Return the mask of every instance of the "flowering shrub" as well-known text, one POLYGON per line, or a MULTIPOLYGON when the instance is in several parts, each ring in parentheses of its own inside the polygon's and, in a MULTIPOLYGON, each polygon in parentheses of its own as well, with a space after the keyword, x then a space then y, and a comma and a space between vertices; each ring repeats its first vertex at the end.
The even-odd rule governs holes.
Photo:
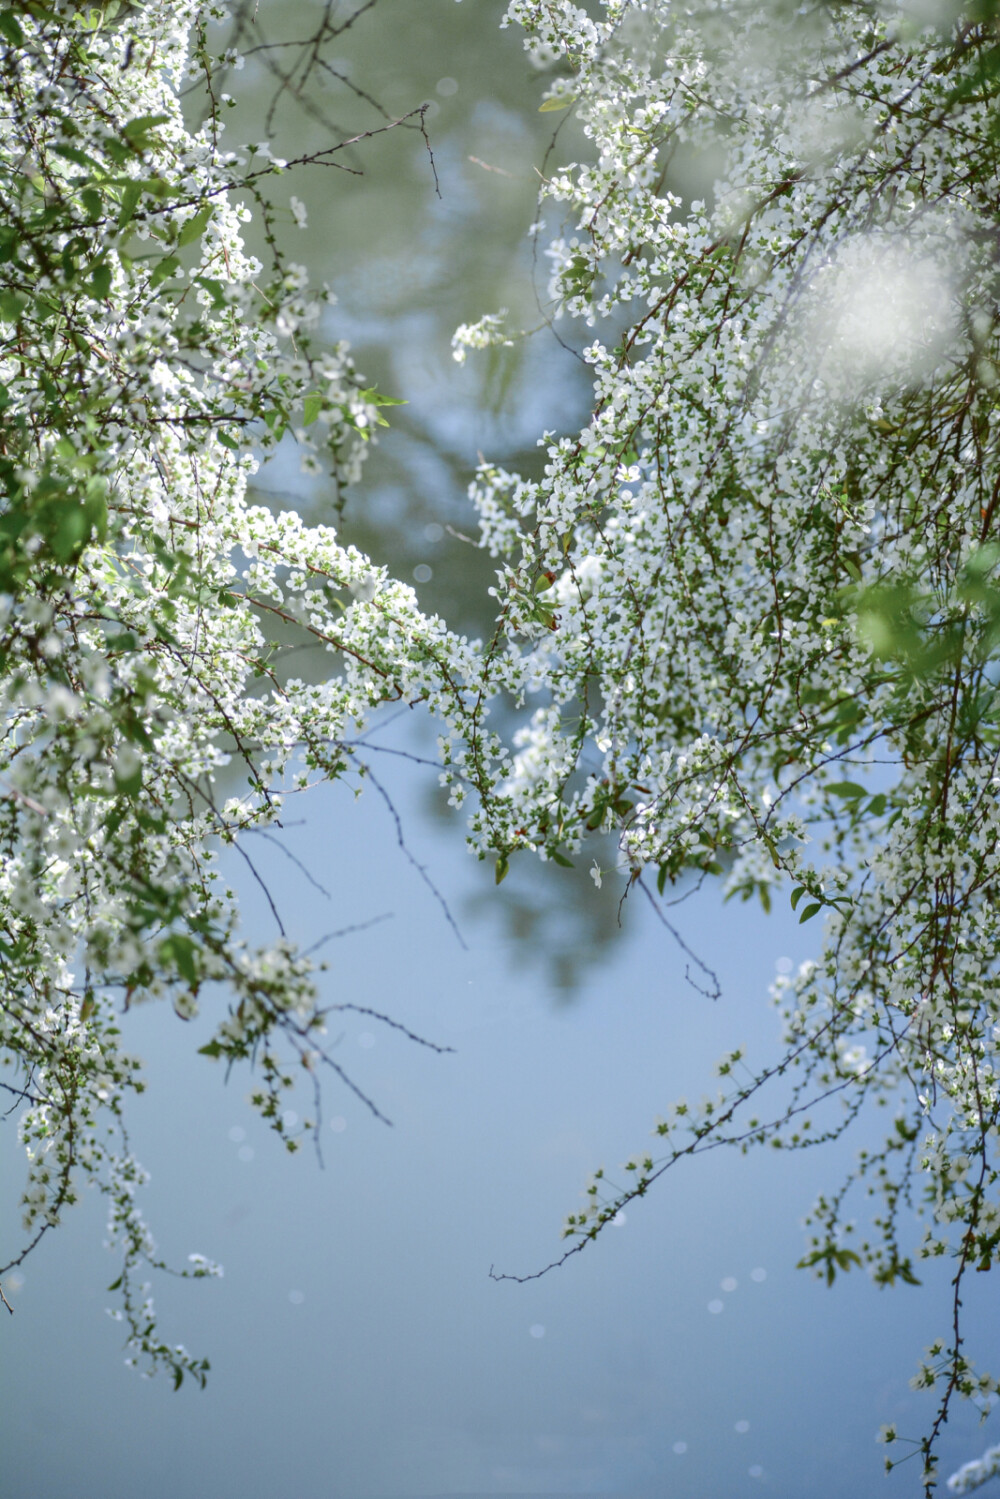
MULTIPOLYGON (((484 463, 473 490, 485 545, 498 560, 496 632, 479 648, 419 611, 412 591, 324 528, 251 505, 247 481, 287 433, 337 485, 354 479, 384 401, 318 333, 322 301, 278 248, 268 190, 283 167, 265 147, 223 147, 224 96, 208 32, 225 7, 195 0, 127 6, 28 1, 0 9, 0 490, 0 838, 0 1041, 30 1160, 21 1261, 90 1177, 108 1195, 131 1356, 204 1381, 206 1362, 161 1342, 137 1268, 157 1253, 133 1198, 143 1173, 128 1151, 123 1103, 142 1080, 119 1035, 118 1011, 159 996, 190 1017, 206 984, 226 984, 231 1000, 207 1054, 257 1064, 256 1105, 281 1133, 280 1094, 297 1072, 330 1066, 313 963, 286 941, 248 946, 216 858, 278 821, 284 798, 350 767, 349 735, 383 702, 425 702, 441 721, 441 775, 456 806, 472 793, 471 845, 503 878, 515 853, 565 863, 592 833, 615 833, 627 886, 655 891, 716 877, 734 898, 789 898, 802 919, 825 922, 819 958, 776 984, 787 1050, 756 1070, 734 1049, 720 1063, 723 1092, 698 1108, 678 1103, 617 1188, 599 1172, 566 1230, 574 1254, 681 1157, 723 1144, 801 1147, 842 1133, 869 1100, 888 1109, 888 1136, 815 1211, 806 1264, 827 1280, 863 1262, 880 1284, 915 1280, 920 1258, 952 1257, 953 1314, 915 1381, 941 1394, 921 1451, 932 1488, 935 1442, 956 1391, 988 1405, 998 1385, 971 1368, 959 1315, 964 1275, 998 1260, 998 749, 996 92, 1000 55, 991 0, 935 16, 911 4, 683 8, 658 0, 512 0, 535 66, 556 69, 543 109, 575 109, 592 144, 589 161, 548 175, 541 194, 566 220, 548 244, 550 308, 593 371, 593 412, 578 434, 544 434, 545 474, 531 481, 484 463), (290 678, 273 644, 294 635, 323 645, 331 671, 320 685, 290 678), (845 1195, 857 1183, 877 1198, 872 1227, 853 1229, 845 1195), (509 749, 486 718, 498 696, 521 718, 509 749), (240 230, 256 208, 270 263, 248 254, 240 230), (900 1220, 904 1203, 925 1210, 927 1235, 911 1246, 900 1220), (202 125, 184 117, 179 96, 196 84, 207 104, 202 125), (235 763, 247 789, 221 800, 216 778, 235 763)), ((498 312, 456 334, 456 355, 516 336, 498 312)))
MULTIPOLYGON (((246 486, 259 461, 292 431, 307 463, 324 465, 337 484, 354 480, 385 399, 358 379, 345 346, 323 347, 316 332, 323 301, 278 250, 264 187, 282 168, 266 148, 224 149, 218 74, 207 31, 226 9, 194 0, 94 8, 58 1, 0 9, 0 424, 0 689, 4 698, 0 756, 0 1044, 31 1168, 23 1201, 26 1244, 5 1268, 19 1263, 91 1178, 109 1197, 111 1238, 123 1251, 119 1288, 132 1358, 204 1381, 206 1362, 162 1342, 136 1268, 157 1253, 133 1198, 144 1173, 129 1153, 122 1109, 129 1090, 140 1090, 139 1063, 122 1049, 118 1011, 166 996, 182 1018, 194 1015, 206 984, 226 984, 232 1001, 205 1052, 228 1062, 256 1061, 256 1106, 283 1133, 279 1096, 296 1075, 328 1065, 314 964, 284 940, 253 948, 240 935, 235 900, 217 871, 218 847, 233 844, 252 867, 244 835, 278 822, 284 797, 348 769, 343 740, 379 703, 452 698, 473 669, 467 646, 417 609, 414 594, 323 528, 249 504, 246 486), (290 678, 274 652, 291 631, 330 653, 329 679, 318 685, 290 678), (272 259, 265 267, 240 241, 253 202, 260 210, 272 259), (199 83, 208 107, 203 126, 186 125, 179 95, 199 83), (245 789, 225 800, 216 793, 216 773, 236 761, 245 789)), ((188 1274, 215 1273, 198 1256, 188 1274)))
MULTIPOLYGON (((720 1064, 725 1090, 698 1109, 678 1104, 616 1189, 599 1173, 566 1230, 574 1254, 679 1158, 724 1143, 803 1147, 841 1133, 870 1099, 891 1117, 884 1147, 861 1154, 848 1183, 815 1203, 807 1264, 826 1280, 863 1262, 879 1284, 914 1280, 920 1259, 950 1256, 954 1269, 949 1335, 935 1345, 915 1382, 941 1395, 932 1428, 922 1442, 927 1487, 934 1486, 934 1442, 956 1390, 989 1406, 998 1384, 971 1369, 959 1317, 964 1276, 1000 1258, 997 951, 1000 943, 997 459, 997 30, 992 3, 931 10, 907 3, 802 7, 611 0, 586 10, 565 0, 512 0, 507 18, 524 26, 530 51, 559 63, 543 107, 574 107, 593 148, 588 161, 551 172, 540 191, 549 226, 550 311, 593 372, 593 410, 580 432, 544 435, 545 474, 532 480, 483 464, 474 487, 484 543, 498 560, 499 624, 483 677, 528 705, 508 774, 473 813, 474 837, 499 853, 498 878, 521 848, 562 862, 595 830, 616 832, 622 872, 649 892, 717 876, 730 897, 790 900, 802 919, 824 922, 821 955, 775 985, 788 1050, 774 1066, 753 1070, 736 1050, 720 1064), (860 1230, 847 1219, 846 1192, 858 1183, 877 1199, 874 1222, 860 1230), (904 1202, 925 1212, 926 1236, 912 1246, 900 1217, 904 1202), (762 1107, 760 1092, 772 1079, 781 1096, 762 1107)), ((457 333, 455 354, 514 335, 496 315, 457 333)))

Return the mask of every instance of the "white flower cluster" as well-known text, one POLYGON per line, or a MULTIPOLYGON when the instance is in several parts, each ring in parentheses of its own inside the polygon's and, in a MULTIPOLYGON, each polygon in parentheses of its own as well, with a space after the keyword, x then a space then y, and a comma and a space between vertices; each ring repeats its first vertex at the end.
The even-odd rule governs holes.
MULTIPOLYGON (((477 666, 467 644, 418 611, 415 596, 334 534, 248 503, 248 480, 287 432, 336 487, 356 477, 385 400, 358 378, 346 349, 317 342, 321 303, 269 234, 270 266, 245 251, 240 230, 279 164, 264 147, 227 151, 214 106, 200 130, 185 126, 179 93, 198 82, 237 60, 210 56, 207 23, 225 11, 193 1, 100 7, 7 8, 1 17, 3 86, 0 95, 0 800, 0 1048, 29 1160, 20 1261, 89 1179, 107 1194, 132 1358, 203 1381, 207 1364, 161 1342, 134 1271, 156 1251, 133 1199, 144 1174, 128 1153, 122 1126, 125 1095, 142 1087, 138 1062, 122 1049, 119 1011, 163 995, 188 1019, 207 984, 225 982, 232 998, 207 1054, 258 1063, 257 1106, 284 1133, 279 1096, 298 1070, 322 1065, 323 1012, 315 965, 284 939, 256 947, 241 938, 235 900, 220 880, 217 851, 279 821, 285 796, 348 768, 343 742, 379 703, 427 701, 452 717, 477 666), (331 661, 325 682, 303 682, 284 670, 278 642, 317 642, 331 661), (228 765, 243 793, 223 797, 216 788, 228 765)), ((214 1273, 200 1256, 186 1274, 214 1273)))
MULTIPOLYGON (((629 1163, 636 1176, 620 1193, 597 1185, 566 1231, 580 1248, 679 1155, 723 1141, 800 1146, 842 1131, 867 1099, 900 1085, 886 1147, 861 1157, 855 1174, 878 1202, 872 1233, 851 1247, 842 1191, 816 1203, 808 1264, 826 1280, 862 1261, 880 1283, 912 1279, 918 1256, 952 1255, 957 1276, 1000 1263, 1000 998, 1000 775, 998 466, 995 115, 992 23, 974 10, 927 15, 891 2, 792 12, 736 0, 694 9, 659 0, 606 0, 585 10, 567 0, 513 0, 508 15, 525 29, 529 51, 559 60, 550 104, 571 102, 591 146, 586 161, 552 170, 541 188, 550 222, 558 205, 566 220, 548 248, 550 313, 593 371, 592 414, 577 433, 543 436, 544 474, 528 479, 484 463, 473 489, 484 544, 499 561, 497 639, 484 656, 484 680, 526 706, 508 774, 483 796, 473 818, 474 842, 501 855, 498 877, 519 848, 565 859, 592 829, 617 832, 622 870, 659 883, 722 874, 728 894, 770 902, 781 888, 803 920, 825 918, 823 955, 774 990, 786 1021, 786 1057, 658 1130, 685 1133, 666 1157, 629 1163), (750 1113, 759 1088, 776 1077, 796 1081, 768 1127, 750 1113), (931 1221, 926 1241, 907 1250, 899 1209, 923 1197, 931 1221)), ((971 1373, 954 1339, 931 1370, 943 1391, 935 1437, 954 1391, 980 1398, 995 1386, 971 1373)))
POLYGON ((980 1487, 991 1478, 1000 1474, 1000 1444, 986 1450, 979 1459, 972 1460, 962 1465, 947 1481, 946 1486, 951 1493, 959 1495, 968 1493, 980 1487))
POLYGON ((512 347, 513 341, 504 333, 504 325, 508 314, 506 309, 500 309, 497 313, 486 314, 473 325, 462 324, 456 329, 452 341, 454 359, 460 364, 464 363, 470 350, 480 350, 491 347, 512 347))

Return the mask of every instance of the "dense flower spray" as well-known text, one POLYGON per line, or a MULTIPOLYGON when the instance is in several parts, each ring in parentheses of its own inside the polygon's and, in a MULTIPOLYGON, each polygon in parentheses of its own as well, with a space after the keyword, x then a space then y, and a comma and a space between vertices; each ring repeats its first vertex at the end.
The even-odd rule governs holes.
MULTIPOLYGON (((219 69, 240 59, 212 56, 208 30, 227 10, 195 0, 127 6, 59 3, 0 10, 0 693, 0 1041, 30 1163, 19 1263, 90 1178, 109 1196, 111 1241, 122 1249, 121 1295, 132 1359, 204 1380, 206 1362, 161 1341, 138 1269, 157 1254, 134 1197, 144 1173, 129 1153, 123 1111, 127 1091, 141 1088, 139 1062, 122 1050, 120 1011, 165 996, 183 1018, 195 1014, 205 985, 225 984, 231 1002, 205 1052, 228 1062, 256 1062, 255 1104, 282 1134, 281 1091, 328 1064, 315 964, 284 939, 256 948, 241 937, 235 898, 216 868, 219 847, 233 844, 251 865, 246 835, 279 822, 284 797, 349 768, 343 741, 381 702, 461 699, 461 683, 475 672, 466 644, 418 610, 414 594, 324 528, 250 504, 246 488, 259 460, 292 432, 306 463, 324 466, 336 486, 356 478, 384 399, 357 377, 346 348, 318 339, 323 302, 278 248, 265 187, 283 169, 266 148, 224 149, 219 69), (277 645, 299 637, 320 644, 331 657, 327 680, 310 684, 287 675, 277 645), (254 204, 262 219, 271 263, 248 255, 240 238, 254 204), (224 800, 215 789, 218 771, 237 762, 243 791, 224 800), (186 124, 180 97, 196 88, 207 105, 202 126, 186 124)), ((188 1274, 215 1272, 198 1256, 188 1274)))
MULTIPOLYGON (((226 10, 197 0, 104 7, 28 3, 0 10, 0 657, 0 1038, 30 1160, 22 1259, 90 1177, 108 1196, 131 1357, 204 1380, 205 1362, 161 1340, 137 1269, 157 1253, 134 1200, 143 1173, 128 1151, 123 1108, 140 1068, 121 1046, 120 1011, 162 995, 187 1017, 209 984, 226 984, 231 1000, 207 1052, 257 1065, 256 1104, 281 1132, 281 1090, 336 1063, 323 1049, 324 1007, 313 962, 286 941, 248 945, 216 857, 279 820, 284 799, 349 768, 348 738, 382 702, 426 703, 441 722, 441 774, 455 805, 471 800, 471 847, 503 876, 516 853, 565 862, 591 834, 614 833, 629 888, 719 878, 733 897, 789 898, 802 919, 825 922, 818 958, 776 984, 787 1050, 755 1069, 737 1048, 720 1062, 723 1091, 697 1108, 677 1103, 616 1188, 600 1172, 566 1228, 574 1254, 680 1157, 723 1144, 800 1146, 841 1133, 869 1102, 885 1108, 890 1128, 841 1189, 817 1200, 806 1263, 827 1279, 863 1261, 881 1284, 915 1279, 921 1256, 953 1259, 953 1315, 917 1377, 941 1397, 921 1450, 932 1487, 935 1442, 956 1392, 989 1404, 997 1382, 971 1368, 959 1314, 964 1276, 998 1260, 998 735, 996 105, 1000 58, 992 0, 933 16, 914 5, 680 6, 660 0, 513 0, 534 63, 555 72, 542 108, 575 110, 591 142, 587 161, 547 172, 541 212, 565 220, 545 234, 551 313, 593 372, 593 412, 578 433, 543 435, 545 473, 531 480, 484 464, 473 490, 485 545, 498 560, 496 632, 479 648, 420 611, 412 591, 324 528, 252 505, 247 488, 257 462, 290 436, 336 486, 355 478, 384 400, 319 333, 322 300, 278 248, 268 191, 283 167, 265 147, 228 149, 210 27, 226 10), (275 646, 306 637, 330 654, 325 682, 291 679, 275 646), (852 1227, 845 1194, 857 1182, 875 1194, 874 1223, 852 1227), (268 264, 248 253, 240 236, 251 213, 263 225, 268 264), (520 721, 508 745, 488 716, 497 698, 520 721), (927 1236, 908 1244, 901 1205, 925 1209, 927 1236), (184 116, 180 95, 196 84, 207 107, 201 125, 184 116), (218 775, 236 764, 245 790, 223 799, 218 775)), ((516 337, 502 313, 458 332, 455 353, 516 337)))
MULTIPOLYGON (((499 624, 483 677, 526 705, 508 776, 475 809, 475 838, 499 852, 498 878, 520 848, 562 861, 594 830, 616 833, 623 874, 652 891, 717 876, 730 896, 789 899, 802 918, 825 922, 821 954, 775 986, 789 1048, 776 1066, 752 1069, 738 1050, 720 1064, 725 1090, 698 1109, 680 1105, 657 1130, 657 1149, 632 1159, 620 1191, 600 1175, 566 1228, 574 1254, 678 1158, 726 1142, 801 1147, 842 1132, 870 1099, 891 1117, 884 1147, 862 1154, 848 1184, 815 1204, 807 1263, 827 1280, 863 1261, 880 1284, 915 1279, 919 1259, 950 1255, 955 1268, 948 1335, 934 1346, 916 1381, 941 1393, 933 1428, 922 1442, 927 1486, 934 1485, 934 1441, 956 1391, 990 1405, 997 1382, 972 1370, 959 1317, 963 1277, 1000 1256, 997 962, 1000 933, 1000 757, 997 406, 997 29, 992 4, 930 11, 907 4, 807 6, 612 0, 586 10, 565 0, 513 0, 507 16, 557 69, 542 108, 574 108, 592 147, 584 163, 550 170, 540 190, 548 237, 550 318, 593 371, 593 411, 579 432, 543 435, 544 475, 527 479, 484 463, 474 488, 484 543, 498 560, 499 624), (847 1220, 846 1192, 860 1182, 879 1204, 867 1228, 847 1220), (911 1246, 899 1214, 904 1202, 924 1209, 927 1235, 911 1246)), ((456 334, 456 353, 516 336, 497 315, 456 334)))

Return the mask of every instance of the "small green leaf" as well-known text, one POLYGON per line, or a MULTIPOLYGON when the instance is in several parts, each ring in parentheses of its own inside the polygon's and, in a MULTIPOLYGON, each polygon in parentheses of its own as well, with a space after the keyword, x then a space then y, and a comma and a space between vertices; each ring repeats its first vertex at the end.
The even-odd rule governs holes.
POLYGON ((97 160, 81 150, 75 147, 63 144, 57 144, 52 147, 53 153, 78 165, 86 167, 100 168, 100 164, 97 160))
POLYGON ((207 1056, 211 1058, 216 1059, 223 1054, 223 1049, 219 1041, 214 1039, 199 1049, 197 1054, 207 1056))
POLYGON ((867 794, 864 787, 856 783, 846 781, 829 784, 825 789, 829 793, 850 800, 862 797, 867 794))
POLYGON ((821 903, 817 902, 813 902, 805 907, 799 919, 799 924, 802 924, 810 919, 822 909, 821 903))
POLYGON ((105 300, 109 297, 112 283, 112 273, 111 266, 104 260, 94 268, 90 282, 90 289, 94 297, 99 300, 105 300))
POLYGON ((122 132, 130 142, 134 144, 142 137, 147 136, 150 131, 159 125, 169 122, 170 116, 166 114, 156 114, 136 117, 123 124, 122 132))
POLYGON ((2 10, 0 14, 0 32, 13 47, 23 47, 25 40, 24 33, 16 16, 11 10, 2 10))
POLYGON ((109 1293, 117 1290, 122 1286, 123 1280, 123 1276, 120 1276, 106 1288, 109 1293))
POLYGON ((27 302, 26 298, 20 294, 8 290, 0 291, 0 318, 9 322, 16 322, 21 315, 27 302))
POLYGON ((311 393, 305 397, 303 405, 303 420, 306 427, 310 426, 316 421, 323 406, 324 399, 321 393, 311 393))
POLYGON ((539 112, 553 112, 562 110, 571 106, 575 101, 575 95, 562 94, 548 99, 539 106, 539 112))
POLYGON ((213 302, 213 307, 217 310, 223 308, 226 304, 226 298, 223 283, 216 279, 203 276, 194 277, 194 283, 207 291, 213 302))
POLYGON ((496 861, 495 870, 495 882, 498 886, 504 880, 509 870, 509 861, 505 855, 501 855, 496 861))
POLYGON ((126 796, 138 796, 142 789, 142 772, 141 767, 128 774, 120 774, 116 769, 115 776, 115 787, 118 792, 126 796))
POLYGON ((121 203, 118 219, 118 229, 124 229, 133 217, 143 192, 144 184, 139 181, 129 181, 122 190, 121 203))
POLYGON ((793 890, 791 897, 791 907, 794 912, 801 898, 806 893, 806 887, 800 886, 793 890))
POLYGON ((168 255, 157 265, 150 276, 149 285, 150 290, 155 289, 172 276, 180 269, 180 261, 175 255, 168 255))
POLYGON ((398 406, 409 404, 407 400, 399 398, 395 398, 385 395, 378 391, 376 387, 369 387, 360 392, 363 399, 377 406, 398 406))
POLYGON ((104 209, 104 200, 100 192, 92 187, 86 187, 80 191, 80 199, 89 220, 95 223, 101 216, 104 209))
POLYGON ((158 954, 161 962, 168 964, 172 962, 180 976, 190 985, 195 986, 201 977, 197 958, 199 951, 198 945, 191 938, 180 932, 175 932, 170 934, 159 943, 158 954))
POLYGON ((190 219, 183 225, 178 236, 177 244, 178 248, 185 247, 201 237, 214 213, 214 205, 210 203, 205 205, 190 219))

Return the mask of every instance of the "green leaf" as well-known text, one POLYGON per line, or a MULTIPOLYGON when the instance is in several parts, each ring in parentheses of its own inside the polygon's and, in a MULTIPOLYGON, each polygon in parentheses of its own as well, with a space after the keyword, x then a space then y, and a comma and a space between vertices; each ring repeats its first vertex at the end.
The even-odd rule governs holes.
POLYGON ((121 1288, 123 1281, 123 1275, 119 1277, 107 1287, 108 1293, 113 1292, 121 1288))
POLYGON ((558 620, 557 616, 551 608, 542 603, 535 603, 528 611, 529 617, 542 624, 548 629, 553 630, 557 628, 558 620))
POLYGON ((20 317, 27 303, 27 298, 20 294, 8 290, 0 291, 0 318, 9 322, 16 322, 20 317))
POLYGON ((204 205, 196 214, 183 225, 178 236, 177 244, 179 248, 185 247, 201 237, 214 213, 214 205, 210 203, 204 205))
POLYGON ((223 1054, 223 1048, 218 1040, 214 1039, 199 1049, 197 1054, 207 1056, 211 1058, 216 1059, 223 1054))
POLYGON ((561 95, 548 99, 539 106, 539 112, 553 112, 562 110, 571 106, 575 101, 575 95, 571 95, 561 94, 561 95))
POLYGON ((794 912, 802 896, 807 892, 805 886, 800 886, 793 890, 791 897, 791 907, 794 912))
POLYGON ((398 406, 409 404, 407 400, 399 398, 395 398, 385 395, 378 391, 376 387, 369 387, 360 392, 363 399, 377 406, 398 406))
POLYGON ((14 47, 23 47, 25 40, 24 33, 16 16, 11 10, 2 10, 0 14, 0 33, 14 47))
POLYGON ((496 861, 495 870, 495 882, 498 886, 504 880, 509 870, 509 861, 505 855, 501 855, 496 861))
POLYGON ((94 222, 100 218, 104 210, 104 200, 101 194, 95 187, 85 187, 80 192, 80 200, 90 221, 94 222))
POLYGON ((834 1285, 837 1267, 844 1272, 849 1271, 852 1264, 861 1265, 862 1261, 855 1251, 828 1243, 812 1252, 796 1263, 798 1268, 812 1268, 821 1264, 825 1266, 824 1276, 828 1285, 834 1285))
POLYGON ((104 818, 104 829, 106 838, 113 838, 124 820, 128 803, 121 799, 104 818))
POLYGON ((213 307, 217 310, 226 306, 225 292, 223 283, 216 279, 203 276, 194 277, 194 283, 207 291, 212 299, 213 307))
POLYGON ((122 190, 120 211, 118 217, 118 229, 124 229, 133 217, 144 189, 144 184, 140 181, 129 181, 122 190))
POLYGON ((172 276, 180 269, 180 261, 175 255, 168 255, 161 260, 150 276, 149 285, 150 290, 155 289, 172 276))
POLYGON ((303 405, 303 420, 306 427, 312 425, 317 419, 324 403, 324 396, 320 393, 311 393, 305 397, 303 405))
POLYGON ((130 142, 134 144, 141 138, 147 136, 151 130, 162 124, 169 122, 170 116, 166 114, 154 114, 136 117, 126 122, 122 127, 122 132, 130 142))
POLYGON ((103 261, 94 268, 89 285, 92 293, 97 300, 105 300, 109 297, 112 283, 112 270, 107 261, 103 261))
POLYGON ((126 796, 136 796, 140 794, 143 782, 141 766, 130 774, 124 775, 115 772, 115 785, 118 792, 126 796))
POLYGON ((56 144, 52 146, 53 153, 80 166, 89 167, 100 170, 101 165, 97 160, 78 148, 63 144, 56 144))
POLYGON ((825 789, 829 793, 850 800, 856 799, 867 795, 866 788, 856 783, 846 781, 829 784, 825 789))
POLYGON ((200 950, 193 939, 180 932, 174 932, 165 937, 158 946, 158 955, 161 962, 168 965, 172 962, 177 971, 186 982, 194 987, 200 980, 200 968, 196 960, 200 950))
POLYGON ((799 919, 799 924, 803 924, 817 914, 822 908, 821 902, 813 902, 805 907, 799 919))

